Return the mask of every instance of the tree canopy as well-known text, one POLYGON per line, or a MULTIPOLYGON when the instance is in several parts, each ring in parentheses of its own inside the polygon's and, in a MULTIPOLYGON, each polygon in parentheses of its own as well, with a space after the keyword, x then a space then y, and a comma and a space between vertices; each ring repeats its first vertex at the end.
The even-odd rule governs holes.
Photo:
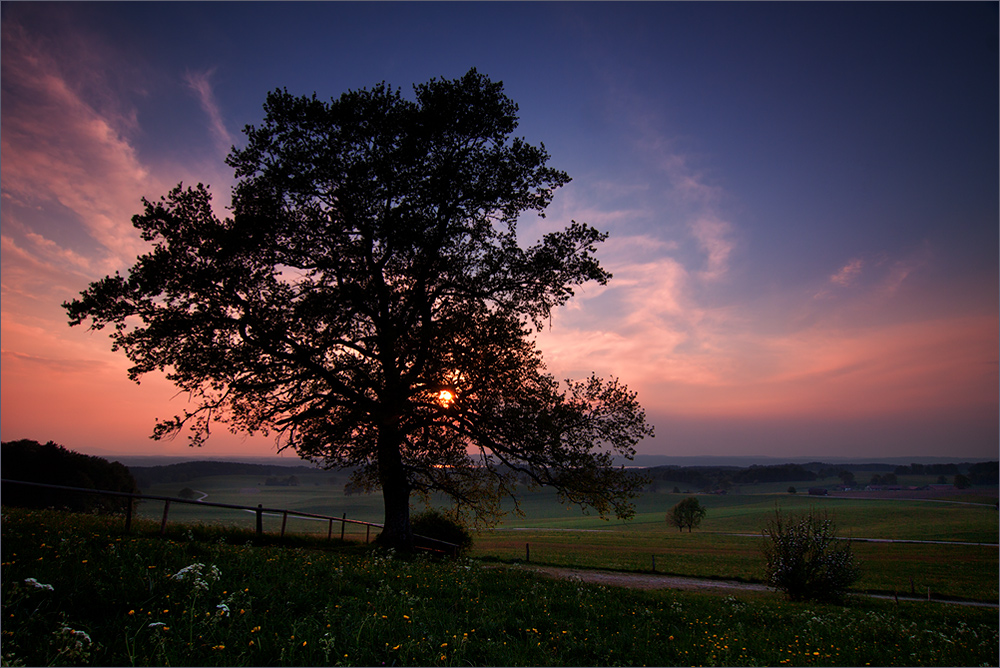
POLYGON ((668 523, 676 527, 681 531, 686 527, 691 533, 694 527, 699 526, 707 511, 700 503, 697 498, 692 496, 685 499, 675 505, 670 511, 667 516, 668 523))
MULTIPOLYGON (((110 462, 103 458, 75 452, 51 441, 41 444, 33 440, 23 439, 0 444, 0 457, 3 463, 3 475, 6 479, 88 489, 130 493, 138 493, 136 482, 129 470, 120 462, 110 462)), ((60 507, 82 512, 116 512, 124 509, 133 501, 120 497, 111 497, 61 490, 35 488, 14 484, 4 484, 2 492, 2 504, 35 508, 60 507)))
POLYGON ((570 181, 566 173, 547 167, 548 152, 511 135, 517 127, 517 105, 504 94, 502 84, 472 70, 461 78, 416 84, 412 101, 384 83, 327 101, 277 90, 267 95, 263 124, 245 128, 246 146, 232 151, 227 161, 237 176, 229 219, 215 216, 207 187, 177 188, 132 219, 152 248, 127 273, 103 278, 65 306, 73 326, 89 319, 91 330, 113 325, 112 343, 132 360, 131 378, 158 370, 190 396, 192 408, 155 426, 156 439, 186 431, 193 444, 202 444, 216 421, 235 431, 276 434, 279 445, 326 466, 354 466, 357 483, 382 491, 385 504, 383 543, 410 546, 409 501, 411 493, 445 492, 478 518, 492 517, 520 480, 555 486, 566 500, 625 517, 641 481, 613 463, 614 455, 632 458, 636 442, 653 432, 635 395, 616 379, 589 378, 561 383, 547 373, 533 335, 582 283, 611 279, 593 254, 607 235, 576 221, 525 249, 517 241, 517 221, 525 213, 543 214, 557 188, 570 181))

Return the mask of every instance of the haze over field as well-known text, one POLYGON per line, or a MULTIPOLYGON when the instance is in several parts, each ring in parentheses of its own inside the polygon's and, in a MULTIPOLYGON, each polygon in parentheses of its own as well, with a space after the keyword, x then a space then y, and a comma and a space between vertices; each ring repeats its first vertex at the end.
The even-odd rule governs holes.
POLYGON ((520 108, 519 136, 547 146, 553 165, 575 179, 558 191, 545 219, 524 219, 518 229, 526 245, 576 219, 611 233, 598 255, 614 276, 608 286, 585 285, 538 336, 550 370, 558 378, 613 374, 637 391, 658 436, 639 445, 641 455, 767 457, 782 459, 941 457, 957 462, 998 457, 1000 176, 998 165, 998 6, 994 3, 693 3, 361 4, 331 3, 5 3, 2 8, 0 208, 2 219, 2 439, 53 440, 77 451, 107 454, 227 457, 273 455, 272 438, 232 436, 221 425, 200 453, 182 442, 150 442, 154 420, 180 413, 186 400, 159 376, 130 383, 125 356, 111 352, 106 335, 68 327, 61 304, 106 274, 127 270, 145 246, 130 222, 144 198, 157 199, 180 181, 210 183, 221 215, 234 179, 223 160, 246 124, 260 123, 265 94, 278 87, 326 99, 385 80, 409 94, 412 83, 462 76, 471 66, 503 83, 520 108))

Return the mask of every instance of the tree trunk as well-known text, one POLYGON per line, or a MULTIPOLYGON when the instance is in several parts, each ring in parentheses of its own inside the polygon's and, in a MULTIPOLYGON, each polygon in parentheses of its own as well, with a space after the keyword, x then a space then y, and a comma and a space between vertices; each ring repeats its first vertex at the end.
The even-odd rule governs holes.
POLYGON ((383 493, 384 507, 384 527, 376 542, 381 546, 408 552, 414 549, 414 540, 410 525, 409 506, 410 488, 401 459, 401 437, 395 426, 384 426, 379 435, 378 452, 379 475, 383 493))

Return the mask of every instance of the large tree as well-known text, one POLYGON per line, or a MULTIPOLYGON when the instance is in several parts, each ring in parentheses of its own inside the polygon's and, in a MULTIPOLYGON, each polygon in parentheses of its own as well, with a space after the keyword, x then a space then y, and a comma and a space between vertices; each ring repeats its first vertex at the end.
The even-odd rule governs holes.
POLYGON ((533 335, 584 281, 606 283, 610 277, 593 255, 607 235, 577 221, 526 249, 518 244, 516 222, 526 211, 543 215, 555 189, 570 181, 565 173, 548 167, 546 149, 513 137, 518 109, 499 84, 472 70, 458 80, 433 80, 415 87, 412 101, 384 83, 327 101, 277 90, 267 96, 263 125, 246 127, 247 143, 226 160, 236 173, 231 219, 215 216, 207 187, 177 188, 132 219, 152 248, 127 274, 104 277, 66 305, 72 326, 89 319, 91 330, 113 325, 112 344, 130 357, 132 379, 159 369, 191 398, 189 410, 154 427, 156 439, 187 430, 193 444, 201 444, 217 420, 234 431, 277 434, 279 448, 291 447, 303 457, 330 466, 356 466, 357 482, 383 492, 385 514, 382 543, 403 548, 413 545, 408 516, 411 493, 445 492, 478 518, 492 517, 520 481, 554 486, 566 500, 625 517, 642 480, 613 465, 614 455, 633 456, 635 443, 652 431, 634 394, 614 378, 559 382, 546 372, 533 335))

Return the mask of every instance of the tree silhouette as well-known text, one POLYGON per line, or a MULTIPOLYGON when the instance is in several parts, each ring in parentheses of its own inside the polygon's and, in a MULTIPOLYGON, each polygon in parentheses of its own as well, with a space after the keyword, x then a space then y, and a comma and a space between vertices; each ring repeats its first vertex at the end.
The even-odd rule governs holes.
POLYGON ((702 506, 696 497, 689 497, 675 505, 667 515, 667 520, 670 525, 677 527, 681 532, 686 527, 691 533, 694 527, 699 526, 706 513, 706 509, 702 506))
POLYGON ((72 326, 89 319, 91 330, 113 325, 112 343, 132 360, 131 379, 158 369, 191 397, 193 408, 154 427, 156 439, 187 431, 192 443, 200 446, 217 420, 235 431, 276 434, 278 445, 326 466, 357 466, 353 479, 365 489, 381 489, 386 510, 381 542, 404 549, 413 545, 408 513, 411 493, 445 492, 479 520, 494 517, 520 480, 555 486, 566 500, 627 518, 642 479, 612 465, 614 454, 632 458, 636 442, 653 432, 634 394, 615 379, 591 378, 562 385, 547 373, 532 336, 573 293, 573 285, 610 279, 593 254, 606 235, 577 221, 526 249, 518 245, 516 222, 526 212, 541 214, 569 176, 546 166, 548 152, 511 136, 517 125, 517 105, 504 94, 502 85, 472 70, 458 80, 433 80, 414 87, 414 101, 383 84, 326 101, 277 90, 267 96, 263 125, 246 127, 247 146, 233 150, 227 161, 236 173, 231 219, 217 219, 207 187, 178 187, 132 220, 152 247, 124 277, 117 274, 93 283, 78 299, 65 304, 72 326))

